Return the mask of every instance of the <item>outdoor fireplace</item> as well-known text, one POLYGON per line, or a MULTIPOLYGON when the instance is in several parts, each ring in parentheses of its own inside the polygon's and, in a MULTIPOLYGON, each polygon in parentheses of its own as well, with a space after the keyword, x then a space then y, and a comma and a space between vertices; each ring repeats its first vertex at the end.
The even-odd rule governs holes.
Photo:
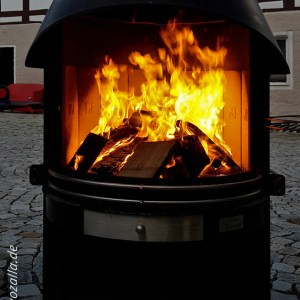
POLYGON ((269 195, 284 193, 284 177, 270 174, 269 161, 269 133, 266 127, 269 114, 269 75, 273 73, 289 73, 288 68, 272 35, 256 1, 152 1, 118 1, 108 3, 55 0, 52 5, 30 50, 26 62, 27 66, 44 68, 45 82, 44 109, 44 165, 31 167, 31 183, 44 185, 44 299, 200 299, 218 299, 222 297, 233 299, 266 299, 270 298, 269 275, 270 260, 269 237, 269 195))

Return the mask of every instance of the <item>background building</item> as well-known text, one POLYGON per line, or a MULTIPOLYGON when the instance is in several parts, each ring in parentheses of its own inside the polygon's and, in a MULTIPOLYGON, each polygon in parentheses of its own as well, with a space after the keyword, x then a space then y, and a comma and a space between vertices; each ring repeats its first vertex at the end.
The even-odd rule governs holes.
POLYGON ((287 60, 291 71, 290 75, 284 75, 272 76, 270 84, 271 86, 271 116, 290 115, 300 115, 300 0, 258 0, 259 4, 280 47, 287 60))
POLYGON ((30 46, 52 2, 52 0, 0 0, 0 85, 8 85, 12 83, 43 83, 43 71, 41 70, 26 68, 25 65, 25 59, 30 46))
MULTIPOLYGON (((26 68, 24 64, 27 53, 45 15, 53 0, 0 0, 0 85, 8 85, 12 83, 43 83, 43 71, 36 69, 26 68)), ((291 70, 291 75, 284 74, 271 77, 271 116, 280 115, 300 115, 300 6, 300 0, 258 0, 260 6, 281 49, 286 58, 291 70)))

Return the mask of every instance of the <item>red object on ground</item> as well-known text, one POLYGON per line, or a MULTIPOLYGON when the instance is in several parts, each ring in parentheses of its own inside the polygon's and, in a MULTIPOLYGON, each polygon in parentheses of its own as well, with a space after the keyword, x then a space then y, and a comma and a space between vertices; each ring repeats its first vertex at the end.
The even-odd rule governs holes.
POLYGON ((6 97, 7 93, 5 89, 1 88, 0 89, 0 100, 1 98, 4 99, 6 97))
MULTIPOLYGON (((11 102, 15 101, 36 102, 41 102, 44 90, 44 85, 42 84, 31 84, 15 83, 17 84, 12 84, 7 87, 9 91, 9 99, 11 102)), ((12 111, 33 112, 37 113, 43 111, 40 109, 33 109, 30 107, 26 107, 24 108, 12 109, 12 111)))

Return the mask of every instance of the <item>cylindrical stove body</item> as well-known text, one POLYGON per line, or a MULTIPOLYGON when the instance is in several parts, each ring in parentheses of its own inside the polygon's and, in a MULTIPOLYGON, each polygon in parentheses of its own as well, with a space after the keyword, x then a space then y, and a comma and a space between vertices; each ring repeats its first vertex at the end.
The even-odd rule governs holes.
MULTIPOLYGON (((269 74, 279 72, 288 72, 288 68, 273 38, 256 0, 238 1, 209 1, 118 1, 100 4, 96 1, 54 1, 27 58, 27 66, 43 67, 45 71, 44 118, 44 174, 42 179, 32 177, 34 182, 43 181, 44 203, 44 299, 101 299, 106 300, 139 299, 222 299, 264 300, 270 298, 270 212, 269 201, 273 182, 269 174, 269 131, 265 126, 269 111, 269 74), (123 28, 130 39, 136 34, 145 30, 149 32, 158 24, 167 24, 168 19, 176 17, 178 11, 185 16, 186 23, 201 23, 202 29, 213 28, 213 36, 217 36, 216 30, 220 28, 233 40, 228 42, 238 60, 231 59, 225 67, 230 84, 239 88, 223 96, 231 99, 240 98, 240 103, 233 99, 228 106, 228 128, 227 133, 244 172, 235 175, 202 177, 191 179, 150 179, 84 174, 66 168, 70 154, 79 144, 81 135, 85 135, 96 106, 82 94, 94 93, 97 88, 84 80, 95 66, 94 59, 97 53, 108 49, 108 40, 117 45, 122 35, 106 36, 107 40, 95 41, 95 49, 87 50, 87 40, 93 40, 94 34, 103 31, 99 25, 116 33, 115 28, 123 28), (236 31, 244 44, 234 38, 236 31), (237 127, 233 121, 237 118, 241 119, 237 127), (140 23, 130 20, 133 15, 140 23), (81 57, 81 52, 89 55, 81 57)), ((119 50, 116 46, 112 54, 119 50)))

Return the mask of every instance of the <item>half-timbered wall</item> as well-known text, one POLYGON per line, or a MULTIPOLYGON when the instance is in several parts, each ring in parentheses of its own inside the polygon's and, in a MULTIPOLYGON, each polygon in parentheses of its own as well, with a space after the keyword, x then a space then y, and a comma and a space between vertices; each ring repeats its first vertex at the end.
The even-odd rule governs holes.
POLYGON ((41 23, 43 20, 46 13, 52 2, 52 0, 0 0, 0 24, 20 24, 37 23, 35 22, 41 23))
POLYGON ((0 52, 2 55, 2 60, 8 59, 12 61, 8 63, 4 64, 0 62, 1 69, 0 84, 23 83, 43 83, 43 71, 38 69, 25 68, 25 60, 27 53, 40 26, 53 0, 0 0, 0 52), (7 52, 14 54, 4 57, 7 52))

